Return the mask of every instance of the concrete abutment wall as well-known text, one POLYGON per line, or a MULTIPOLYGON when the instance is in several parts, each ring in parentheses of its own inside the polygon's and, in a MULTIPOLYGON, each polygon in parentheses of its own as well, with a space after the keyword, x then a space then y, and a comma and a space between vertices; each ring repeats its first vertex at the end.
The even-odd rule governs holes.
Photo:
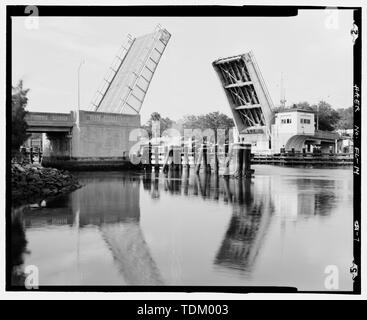
POLYGON ((74 123, 70 128, 69 132, 58 132, 48 131, 43 134, 43 164, 48 166, 63 167, 70 169, 77 169, 83 167, 83 169, 105 168, 109 167, 118 168, 129 166, 129 154, 130 148, 137 142, 128 140, 132 130, 140 128, 140 115, 119 114, 84 111, 80 111, 74 112, 72 116, 74 123))
POLYGON ((135 141, 129 141, 129 136, 131 131, 140 127, 140 115, 135 115, 121 114, 79 111, 76 118, 77 120, 72 131, 72 151, 71 155, 72 159, 99 158, 112 158, 128 156, 130 148, 134 145, 135 141))

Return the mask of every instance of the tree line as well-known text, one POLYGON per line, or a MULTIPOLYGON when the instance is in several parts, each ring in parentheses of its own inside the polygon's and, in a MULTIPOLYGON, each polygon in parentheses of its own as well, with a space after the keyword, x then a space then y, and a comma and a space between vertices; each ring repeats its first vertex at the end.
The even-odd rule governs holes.
MULTIPOLYGON (((185 129, 199 129, 203 130, 208 129, 213 129, 215 133, 217 129, 224 129, 228 130, 234 126, 233 119, 220 112, 216 111, 200 115, 187 115, 180 119, 175 121, 167 117, 163 117, 157 112, 152 113, 146 124, 142 126, 151 136, 151 130, 152 122, 156 120, 160 120, 160 133, 168 129, 173 127, 180 130, 185 129)), ((273 110, 275 112, 283 111, 295 108, 314 111, 318 122, 318 129, 325 131, 332 131, 340 129, 353 129, 353 108, 351 107, 347 108, 335 109, 328 103, 324 101, 321 101, 317 104, 311 105, 307 102, 301 102, 284 108, 278 107, 273 110)))
POLYGON ((178 129, 182 134, 184 129, 199 129, 204 130, 209 129, 213 129, 215 134, 217 129, 223 129, 227 130, 233 128, 234 124, 233 119, 224 114, 217 111, 206 114, 198 115, 187 115, 180 119, 176 121, 172 120, 167 117, 163 117, 157 112, 152 113, 149 119, 146 124, 142 126, 148 133, 151 137, 152 131, 152 125, 153 121, 160 121, 160 133, 161 133, 168 129, 173 128, 178 129))
POLYGON ((26 113, 27 115, 26 107, 28 100, 27 96, 29 89, 23 89, 23 80, 20 80, 16 86, 12 86, 12 110, 11 133, 11 139, 12 143, 11 148, 11 152, 13 156, 17 155, 19 151, 20 146, 25 142, 30 135, 26 132, 27 126, 25 119, 26 113))
MULTIPOLYGON (((147 131, 151 135, 152 122, 155 120, 160 120, 160 133, 169 128, 186 129, 213 129, 216 135, 218 129, 223 129, 227 130, 234 127, 234 123, 232 118, 218 111, 200 115, 187 115, 180 119, 175 121, 167 117, 163 117, 157 112, 152 113, 146 124, 141 127, 147 131)), ((308 102, 300 102, 284 108, 278 107, 274 109, 274 113, 285 109, 296 108, 315 111, 316 116, 318 120, 318 126, 319 130, 331 131, 339 129, 353 129, 353 107, 346 108, 334 109, 328 102, 321 101, 317 104, 310 105, 308 102)), ((16 152, 29 136, 26 132, 27 125, 25 119, 26 112, 26 107, 28 100, 27 96, 29 89, 23 88, 23 82, 20 80, 17 85, 12 87, 12 124, 11 122, 12 151, 16 152)))

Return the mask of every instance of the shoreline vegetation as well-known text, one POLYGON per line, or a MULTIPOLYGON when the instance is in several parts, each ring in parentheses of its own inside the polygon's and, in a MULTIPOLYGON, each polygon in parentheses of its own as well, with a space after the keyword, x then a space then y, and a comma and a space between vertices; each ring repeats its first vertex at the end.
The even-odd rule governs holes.
POLYGON ((60 170, 53 168, 44 167, 39 164, 34 164, 18 162, 12 162, 11 167, 11 197, 13 206, 18 206, 24 204, 28 204, 40 202, 47 198, 68 193, 82 187, 77 178, 65 170, 60 170))
POLYGON ((23 80, 20 80, 17 85, 12 87, 12 112, 11 135, 12 141, 11 148, 12 152, 11 169, 11 196, 12 206, 19 206, 25 204, 30 204, 38 202, 50 197, 71 192, 81 187, 77 179, 67 171, 44 167, 39 164, 33 164, 23 156, 19 151, 21 146, 30 136, 27 132, 27 125, 25 118, 27 111, 25 110, 28 100, 27 96, 29 89, 23 89, 23 80))

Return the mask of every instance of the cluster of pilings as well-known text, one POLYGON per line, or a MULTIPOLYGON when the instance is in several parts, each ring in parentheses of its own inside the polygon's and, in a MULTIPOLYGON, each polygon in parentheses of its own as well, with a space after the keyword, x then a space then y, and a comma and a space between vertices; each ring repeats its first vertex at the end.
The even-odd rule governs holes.
POLYGON ((225 176, 232 175, 237 178, 241 178, 243 177, 247 178, 251 177, 254 171, 251 167, 251 144, 237 143, 232 144, 232 150, 229 150, 228 154, 225 159, 225 170, 223 174, 225 176), (236 168, 233 174, 231 174, 229 169, 231 160, 235 154, 236 162, 236 168))
POLYGON ((29 160, 30 163, 33 163, 34 161, 35 156, 39 164, 40 162, 41 164, 42 157, 42 153, 40 148, 39 148, 36 150, 33 149, 33 147, 30 147, 28 152, 27 149, 25 147, 21 147, 20 150, 21 155, 22 153, 23 159, 24 160, 29 160))
POLYGON ((255 171, 251 168, 251 144, 240 143, 224 144, 224 161, 222 171, 220 168, 218 149, 217 145, 211 148, 210 155, 214 157, 213 161, 209 162, 209 147, 205 138, 203 142, 200 147, 196 149, 195 146, 191 146, 191 152, 189 153, 188 146, 165 146, 163 152, 158 152, 158 146, 154 146, 150 143, 143 147, 142 160, 143 168, 147 171, 154 169, 155 172, 159 171, 161 166, 164 173, 170 171, 179 171, 183 169, 193 169, 196 174, 204 173, 207 174, 209 173, 220 174, 225 177, 246 178, 250 178, 255 171), (189 156, 194 159, 190 164, 189 156), (159 160, 163 155, 163 161, 159 160))

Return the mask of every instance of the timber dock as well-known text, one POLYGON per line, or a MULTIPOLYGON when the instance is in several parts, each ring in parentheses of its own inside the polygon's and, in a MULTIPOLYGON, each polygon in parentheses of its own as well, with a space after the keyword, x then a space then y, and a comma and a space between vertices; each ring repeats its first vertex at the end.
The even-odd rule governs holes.
POLYGON ((313 166, 313 165, 322 166, 344 166, 353 165, 353 154, 347 153, 284 153, 280 154, 266 155, 254 154, 252 155, 251 164, 261 164, 284 165, 294 166, 298 165, 313 166))

